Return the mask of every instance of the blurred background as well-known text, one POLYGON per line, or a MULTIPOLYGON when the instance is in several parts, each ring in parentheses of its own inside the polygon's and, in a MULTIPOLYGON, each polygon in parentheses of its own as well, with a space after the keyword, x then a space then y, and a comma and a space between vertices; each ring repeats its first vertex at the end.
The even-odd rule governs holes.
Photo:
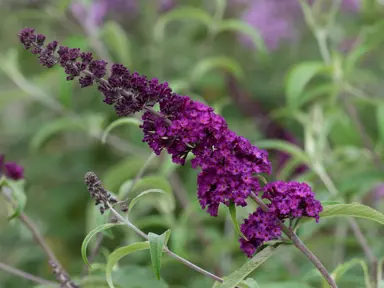
MULTIPOLYGON (((113 63, 122 63, 131 70, 169 82, 174 91, 210 105, 227 120, 231 129, 250 140, 256 145, 269 151, 274 169, 268 181, 294 179, 310 183, 321 201, 361 202, 384 212, 384 184, 383 162, 384 140, 384 99, 382 95, 384 70, 384 2, 377 0, 327 0, 307 1, 309 9, 305 16, 297 0, 161 0, 1 0, 0 8, 0 153, 25 167, 25 191, 27 198, 25 211, 35 223, 64 266, 74 279, 80 279, 84 266, 80 252, 81 243, 89 231, 108 220, 93 206, 83 181, 86 172, 95 171, 101 178, 107 189, 118 195, 124 194, 144 164, 149 164, 143 176, 129 193, 131 199, 140 192, 150 188, 161 188, 174 198, 171 202, 160 196, 145 196, 130 213, 132 222, 146 232, 161 233, 168 229, 172 230, 169 246, 176 253, 221 276, 228 275, 248 259, 242 254, 229 215, 223 206, 216 219, 201 210, 196 197, 196 178, 198 171, 192 169, 189 162, 183 167, 172 164, 167 154, 148 159, 152 152, 141 142, 142 133, 136 124, 119 125, 102 141, 105 128, 117 118, 112 107, 105 105, 96 87, 81 89, 76 82, 66 81, 64 72, 58 67, 47 69, 40 66, 35 56, 28 52, 18 43, 17 34, 23 27, 34 27, 38 33, 46 34, 48 41, 57 40, 63 45, 93 52, 97 58, 113 63)), ((114 279, 120 287, 212 287, 213 281, 166 257, 162 264, 161 282, 155 279, 148 252, 139 252, 122 259, 114 272, 114 279)), ((358 258, 371 265, 345 218, 303 224, 297 232, 331 272, 342 263, 358 258)), ((251 275, 262 288, 282 287, 287 288, 321 287, 323 281, 309 261, 293 248, 286 248, 273 256, 251 275)), ((16 218, 9 222, 0 220, 0 261, 47 279, 54 279, 46 258, 26 228, 16 218)), ((83 287, 107 287, 103 270, 108 254, 116 248, 140 240, 132 231, 118 227, 106 233, 95 262, 100 264, 83 280, 83 287)), ((383 230, 374 222, 359 220, 359 225, 377 259, 384 256, 383 230)), ((364 273, 361 266, 348 265, 349 270, 338 278, 339 287, 364 287, 364 273)), ((0 271, 0 288, 35 287, 33 283, 0 271)), ((250 205, 238 210, 239 222, 256 208, 250 205)))

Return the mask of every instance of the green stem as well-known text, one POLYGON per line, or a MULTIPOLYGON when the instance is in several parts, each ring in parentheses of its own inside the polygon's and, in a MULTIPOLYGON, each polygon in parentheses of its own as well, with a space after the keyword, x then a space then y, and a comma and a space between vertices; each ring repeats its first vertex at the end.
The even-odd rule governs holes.
MULTIPOLYGON (((165 247, 163 251, 171 257, 187 266, 192 269, 219 282, 223 283, 223 279, 208 271, 207 271, 200 267, 185 259, 169 250, 169 248, 165 247)), ((115 215, 117 219, 125 224, 140 236, 145 239, 148 240, 148 236, 146 234, 133 224, 127 219, 123 217, 108 203, 108 205, 113 214, 115 215)))

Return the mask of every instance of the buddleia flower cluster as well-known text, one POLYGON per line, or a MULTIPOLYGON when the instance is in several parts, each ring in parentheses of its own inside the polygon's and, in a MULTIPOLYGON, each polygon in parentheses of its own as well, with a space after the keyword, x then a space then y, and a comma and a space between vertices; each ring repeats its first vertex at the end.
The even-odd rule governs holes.
POLYGON ((298 219, 304 217, 313 217, 318 222, 319 218, 319 214, 323 209, 320 201, 315 199, 315 195, 310 186, 305 183, 301 183, 293 181, 287 182, 283 181, 268 183, 263 189, 263 193, 262 198, 270 200, 267 206, 269 209, 268 213, 260 208, 250 215, 241 226, 241 231, 247 239, 241 238, 239 239, 241 247, 245 254, 251 257, 260 246, 265 242, 281 238, 281 234, 280 223, 284 223, 285 220, 289 220, 298 219))
MULTIPOLYGON (((114 106, 118 116, 127 116, 143 110, 141 128, 144 134, 143 140, 157 155, 166 150, 171 156, 174 163, 184 165, 188 155, 193 154, 192 167, 200 170, 197 180, 198 187, 197 196, 201 207, 213 216, 217 216, 220 204, 228 205, 247 206, 246 200, 251 194, 256 195, 262 190, 258 174, 270 174, 272 169, 267 152, 253 145, 245 138, 230 130, 224 118, 214 112, 211 107, 173 92, 167 82, 161 83, 156 78, 150 79, 119 64, 113 64, 108 72, 106 68, 107 62, 100 60, 94 60, 91 53, 83 52, 78 49, 58 45, 56 40, 44 46, 45 36, 37 33, 31 28, 25 28, 19 32, 20 42, 40 59, 40 63, 48 68, 58 65, 64 68, 68 80, 77 79, 82 87, 97 85, 99 90, 104 96, 104 103, 114 106), (156 103, 159 107, 159 111, 153 109, 156 103)), ((258 208, 243 224, 241 229, 247 240, 241 238, 241 248, 250 257, 263 242, 281 237, 281 231, 277 224, 285 219, 305 216, 318 218, 321 207, 310 188, 299 183, 276 182, 265 186, 264 198, 270 200, 270 212, 265 212, 258 208)), ((106 193, 91 193, 94 198, 100 196, 96 202, 101 203, 108 202, 106 193)))

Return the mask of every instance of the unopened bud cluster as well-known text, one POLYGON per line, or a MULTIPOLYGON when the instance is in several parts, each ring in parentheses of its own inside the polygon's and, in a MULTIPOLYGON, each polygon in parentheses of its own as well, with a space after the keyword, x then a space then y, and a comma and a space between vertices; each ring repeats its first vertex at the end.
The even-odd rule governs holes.
POLYGON ((92 199, 95 201, 95 205, 97 205, 101 204, 99 207, 101 215, 105 213, 104 212, 108 209, 109 209, 108 203, 112 205, 113 204, 117 203, 117 201, 115 197, 114 197, 103 187, 101 182, 97 176, 94 172, 88 172, 85 176, 85 183, 90 194, 92 199))

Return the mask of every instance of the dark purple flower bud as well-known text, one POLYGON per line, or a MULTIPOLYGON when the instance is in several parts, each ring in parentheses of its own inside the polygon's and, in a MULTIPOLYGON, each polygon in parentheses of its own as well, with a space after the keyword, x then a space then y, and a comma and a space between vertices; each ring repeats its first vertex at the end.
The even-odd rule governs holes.
POLYGON ((106 72, 106 68, 107 62, 106 62, 102 60, 94 60, 90 62, 89 67, 90 72, 97 78, 99 79, 105 76, 106 72))
POLYGON ((81 87, 82 88, 87 87, 93 85, 94 82, 92 77, 88 75, 84 76, 79 78, 79 83, 81 87))
POLYGON ((14 162, 8 162, 4 164, 5 175, 10 178, 14 180, 24 179, 24 168, 14 162))
POLYGON ((31 28, 25 28, 21 30, 18 35, 19 37, 20 42, 24 45, 25 49, 28 49, 32 47, 32 45, 36 40, 36 38, 35 29, 31 28))
POLYGON ((92 53, 89 52, 85 53, 87 52, 82 52, 80 55, 82 62, 86 64, 87 66, 93 59, 92 53))
POLYGON ((37 34, 36 41, 37 45, 41 46, 44 45, 44 42, 46 38, 45 35, 39 34, 37 34))

